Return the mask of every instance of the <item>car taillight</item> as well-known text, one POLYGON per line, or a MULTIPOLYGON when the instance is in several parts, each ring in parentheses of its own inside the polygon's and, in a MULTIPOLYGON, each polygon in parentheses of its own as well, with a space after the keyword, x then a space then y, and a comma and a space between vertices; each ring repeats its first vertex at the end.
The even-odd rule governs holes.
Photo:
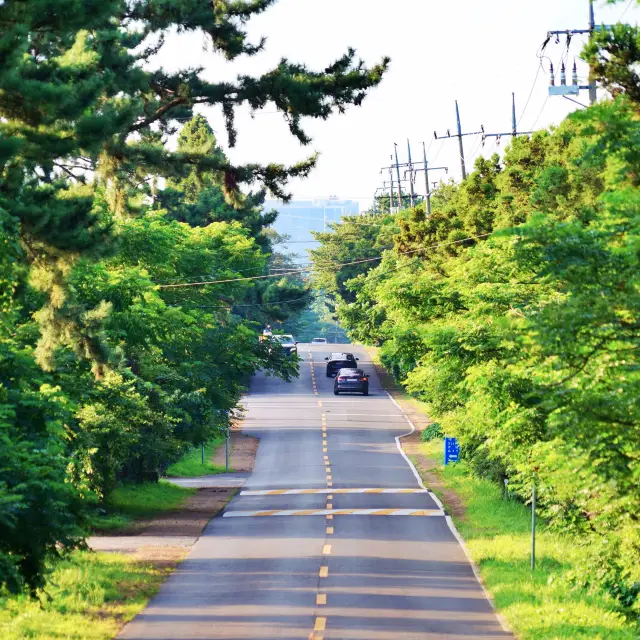
POLYGON ((337 379, 339 381, 344 381, 347 379, 344 377, 339 376, 337 379))
POLYGON ((362 376, 361 381, 368 381, 368 378, 367 377, 363 377, 362 376))

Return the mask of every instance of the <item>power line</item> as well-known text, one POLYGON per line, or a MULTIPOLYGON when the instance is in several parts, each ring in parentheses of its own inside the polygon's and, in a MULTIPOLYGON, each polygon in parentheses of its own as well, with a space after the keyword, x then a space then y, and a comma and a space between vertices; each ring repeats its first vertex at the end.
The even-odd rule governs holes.
MULTIPOLYGON (((285 217, 316 221, 325 222, 325 218, 319 218, 304 216, 298 216, 290 214, 279 214, 279 217, 285 217)), ((357 220, 350 220, 347 222, 351 222, 355 224, 359 224, 363 226, 385 226, 381 223, 372 223, 364 222, 357 220)), ((326 220, 326 222, 333 223, 339 223, 343 220, 326 220)), ((352 215, 348 217, 353 217, 352 215)))
POLYGON ((209 309, 222 308, 226 309, 233 308, 244 308, 262 306, 276 306, 300 301, 308 299, 313 296, 307 295, 304 296, 284 301, 279 301, 248 304, 235 304, 231 303, 226 305, 203 305, 199 306, 191 305, 185 305, 179 304, 170 306, 179 307, 187 309, 209 309))
MULTIPOLYGON (((307 273, 314 269, 311 267, 291 271, 279 274, 275 274, 256 276, 210 281, 205 281, 193 283, 183 283, 158 285, 158 288, 179 288, 220 284, 226 284, 234 282, 250 281, 277 277, 281 277, 287 275, 297 275, 303 273, 307 273)), ((408 255, 421 251, 442 246, 448 246, 462 243, 468 241, 491 236, 491 232, 453 241, 443 242, 433 244, 413 250, 402 252, 398 252, 398 255, 408 255)), ((339 268, 382 260, 386 256, 382 255, 376 257, 341 263, 331 264, 324 268, 339 268)))
POLYGON ((519 127, 528 107, 536 86, 539 76, 540 72, 543 68, 542 65, 542 61, 540 60, 534 80, 528 97, 523 110, 517 123, 519 127))
POLYGON ((541 116, 547 104, 549 97, 549 95, 547 95, 541 109, 532 126, 531 127, 532 130, 534 130, 537 124, 537 123, 541 116))
POLYGON ((621 22, 623 18, 631 7, 634 1, 635 0, 629 0, 629 1, 626 7, 620 16, 618 20, 618 22, 621 22))

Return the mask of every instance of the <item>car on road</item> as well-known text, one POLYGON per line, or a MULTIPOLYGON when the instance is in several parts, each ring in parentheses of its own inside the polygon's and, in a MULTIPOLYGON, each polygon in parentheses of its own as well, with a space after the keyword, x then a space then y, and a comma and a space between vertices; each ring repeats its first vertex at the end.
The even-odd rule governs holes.
POLYGON ((324 338, 316 337, 318 338, 313 338, 312 343, 313 344, 327 344, 327 340, 328 339, 324 338))
POLYGON ((366 397, 369 393, 369 378, 362 369, 343 368, 339 370, 334 382, 334 395, 338 395, 343 392, 357 392, 362 393, 366 397))
POLYGON ((278 335, 274 335, 273 339, 280 344, 283 350, 288 354, 297 353, 297 347, 298 343, 291 334, 282 334, 278 335))
POLYGON ((326 377, 334 377, 341 368, 356 368, 358 359, 354 357, 354 355, 350 353, 338 352, 340 353, 333 353, 328 357, 324 358, 327 362, 326 371, 326 377))

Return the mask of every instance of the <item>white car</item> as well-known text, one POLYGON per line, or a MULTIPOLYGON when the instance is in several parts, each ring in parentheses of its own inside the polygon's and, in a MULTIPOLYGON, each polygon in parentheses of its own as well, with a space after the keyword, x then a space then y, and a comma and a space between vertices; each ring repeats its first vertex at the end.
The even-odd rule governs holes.
POLYGON ((313 344, 326 344, 328 343, 326 338, 313 338, 312 343, 313 344))

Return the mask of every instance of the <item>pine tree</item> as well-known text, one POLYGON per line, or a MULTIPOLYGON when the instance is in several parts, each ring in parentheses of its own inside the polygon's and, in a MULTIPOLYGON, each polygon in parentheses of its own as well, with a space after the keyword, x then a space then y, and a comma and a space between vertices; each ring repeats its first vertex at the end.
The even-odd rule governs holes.
POLYGON ((40 346, 40 363, 51 368, 51 354, 57 345, 73 342, 77 352, 97 362, 105 361, 94 327, 82 326, 89 310, 79 308, 64 285, 64 277, 76 255, 106 247, 110 216, 125 216, 139 199, 140 187, 159 177, 186 178, 192 170, 217 172, 226 201, 239 203, 241 185, 257 182, 284 200, 288 178, 306 176, 316 163, 314 155, 288 168, 279 164, 233 166, 226 157, 196 146, 173 152, 163 145, 165 137, 175 132, 177 122, 190 118, 198 106, 221 106, 225 115, 230 147, 235 144, 234 110, 244 104, 257 111, 272 103, 286 117, 291 133, 305 145, 311 141, 302 128, 303 117, 324 119, 352 104, 357 106, 384 75, 388 59, 368 69, 352 50, 319 72, 284 59, 271 71, 259 77, 240 76, 236 82, 210 82, 204 79, 201 68, 173 72, 145 70, 145 63, 163 48, 165 35, 170 31, 204 33, 213 51, 230 60, 261 52, 266 42, 250 43, 245 29, 246 21, 270 7, 276 0, 214 0, 210 3, 183 0, 167 3, 162 0, 89 0, 38 0, 27 3, 10 1, 0 5, 0 206, 19 219, 31 262, 45 267, 35 277, 36 284, 48 294, 49 303, 39 316, 44 331, 40 346))

